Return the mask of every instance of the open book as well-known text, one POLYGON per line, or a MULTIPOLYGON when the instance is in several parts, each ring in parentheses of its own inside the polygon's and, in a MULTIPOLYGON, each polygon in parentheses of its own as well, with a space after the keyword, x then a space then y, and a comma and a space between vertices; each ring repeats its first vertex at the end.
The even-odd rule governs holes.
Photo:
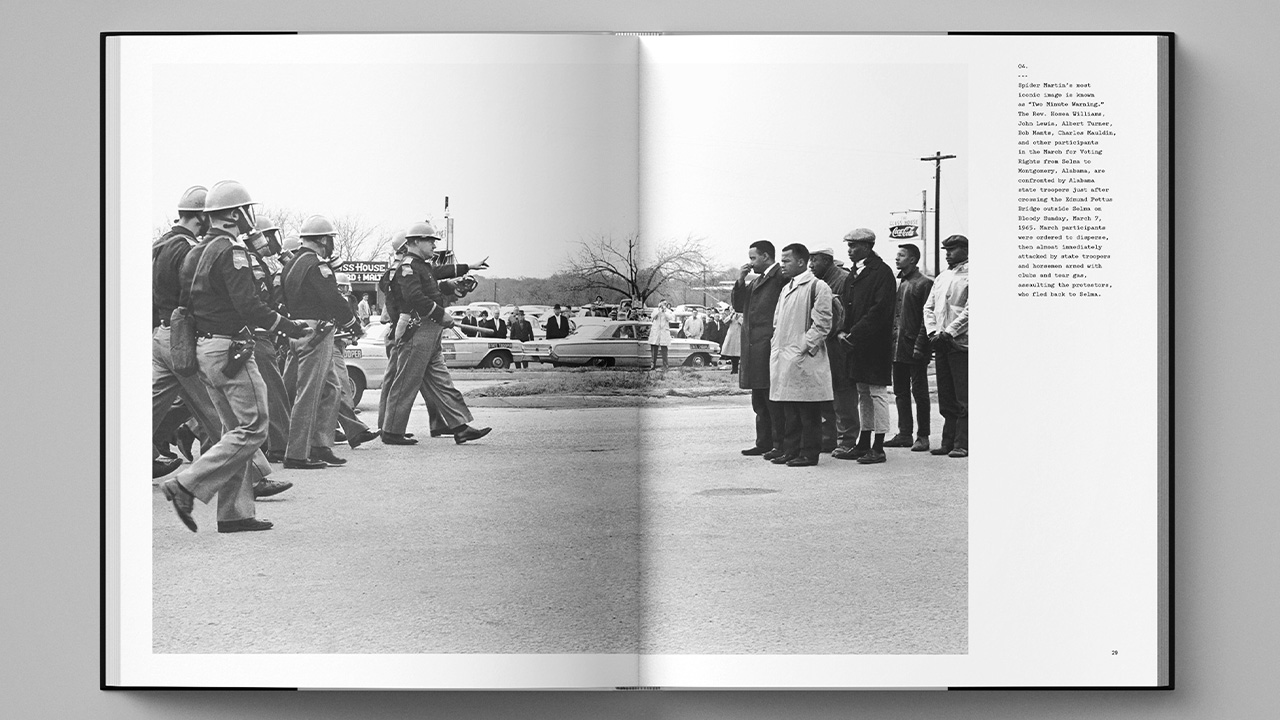
MULTIPOLYGON (((779 688, 1170 687, 1170 36, 1159 35, 648 35, 604 34, 104 35, 104 392, 104 687, 479 688, 779 688), (382 270, 400 271, 391 248, 432 238, 476 285, 451 311, 462 326, 528 311, 534 336, 521 341, 442 331, 442 357, 484 438, 452 443, 418 400, 394 438, 413 434, 416 445, 364 442, 321 471, 274 465, 270 478, 294 487, 254 504, 270 532, 217 533, 218 502, 195 503, 191 535, 145 466, 170 444, 144 430, 153 371, 152 242, 173 223, 184 188, 235 179, 287 236, 317 213, 329 220, 368 334, 346 349, 347 396, 362 423, 377 431, 381 381, 362 362, 385 356, 382 270), (857 276, 876 263, 853 253, 864 243, 890 268, 904 251, 924 278, 946 278, 955 235, 972 245, 972 303, 979 308, 964 354, 969 456, 947 453, 959 375, 926 359, 923 407, 888 381, 857 379, 830 443, 902 432, 923 437, 928 450, 889 446, 878 464, 833 457, 827 439, 816 466, 788 466, 743 453, 760 442, 745 334, 794 321, 746 308, 741 294, 780 269, 754 261, 763 238, 799 283, 794 243, 857 276), (555 304, 572 325, 569 337, 544 339, 555 304), (671 369, 649 352, 668 333, 671 369)), ((776 358, 773 380, 802 361, 776 358)))

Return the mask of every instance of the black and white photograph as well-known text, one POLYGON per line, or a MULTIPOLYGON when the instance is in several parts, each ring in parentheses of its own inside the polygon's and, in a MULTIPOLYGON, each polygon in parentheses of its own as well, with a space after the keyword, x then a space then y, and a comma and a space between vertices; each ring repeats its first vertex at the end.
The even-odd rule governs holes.
MULTIPOLYGON (((193 38, 193 53, 154 68, 150 200, 153 316, 153 649, 168 653, 616 653, 957 654, 967 649, 967 171, 962 149, 967 141, 965 75, 959 66, 723 63, 658 49, 639 73, 631 62, 636 38, 434 38, 388 37, 381 56, 423 49, 423 63, 377 61, 333 37, 313 62, 298 37, 193 38), (180 100, 190 87, 225 88, 228 107, 197 111, 180 100), (945 111, 927 112, 909 98, 922 92, 945 111)), ((144 243, 128 238, 125 252, 144 254, 144 243)))

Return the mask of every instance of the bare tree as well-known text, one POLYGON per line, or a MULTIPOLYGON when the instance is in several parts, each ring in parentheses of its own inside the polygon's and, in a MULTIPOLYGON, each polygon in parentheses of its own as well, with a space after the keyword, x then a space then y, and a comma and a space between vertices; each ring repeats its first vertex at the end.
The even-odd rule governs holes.
POLYGON ((360 217, 349 214, 333 218, 332 219, 337 232, 334 255, 348 260, 375 259, 389 247, 391 238, 389 234, 379 232, 379 227, 367 223, 360 217))
MULTIPOLYGON (((337 231, 334 254, 335 257, 347 260, 377 259, 380 255, 385 255, 390 245, 391 237, 389 233, 381 232, 378 226, 369 224, 361 217, 350 214, 329 217, 337 231)), ((268 218, 281 229, 282 237, 297 235, 304 221, 313 214, 288 208, 265 206, 258 206, 257 213, 268 218)))
POLYGON ((623 297, 645 302, 660 291, 671 281, 688 281, 700 277, 709 266, 707 252, 702 238, 690 236, 680 240, 670 240, 648 249, 637 234, 630 234, 620 240, 609 236, 597 236, 578 243, 578 248, 565 264, 563 272, 571 278, 571 288, 575 291, 611 292, 623 297))

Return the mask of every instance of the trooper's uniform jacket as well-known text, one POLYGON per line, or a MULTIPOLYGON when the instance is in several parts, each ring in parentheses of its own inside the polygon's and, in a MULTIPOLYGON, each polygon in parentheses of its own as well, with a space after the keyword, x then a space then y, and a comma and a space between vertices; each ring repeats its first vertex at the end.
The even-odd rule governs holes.
POLYGON ((397 289, 392 282, 394 275, 397 271, 402 261, 402 257, 396 257, 388 266, 381 276, 378 282, 378 288, 383 297, 384 316, 390 327, 387 337, 388 344, 394 340, 397 321, 399 317, 401 304, 397 289))
POLYGON ((434 265, 409 253, 400 263, 391 280, 392 292, 398 296, 399 312, 415 314, 422 319, 430 319, 439 324, 443 323, 449 296, 454 296, 452 284, 438 281, 462 276, 469 272, 469 266, 462 264, 434 265))
POLYGON ((195 319, 197 332, 221 335, 234 335, 247 328, 262 328, 269 331, 275 331, 284 318, 265 303, 258 293, 251 260, 252 255, 243 242, 223 230, 213 229, 196 252, 187 252, 180 276, 181 287, 190 287, 190 306, 195 319), (202 266, 205 271, 196 272, 202 266))
POLYGON ((278 312, 285 313, 281 280, 281 273, 272 269, 271 265, 266 260, 251 252, 250 255, 256 290, 260 298, 270 307, 278 312))
POLYGON ((284 301, 293 319, 330 320, 341 326, 351 326, 355 321, 355 317, 348 304, 339 291, 333 270, 308 248, 302 248, 283 270, 282 288, 284 301))
POLYGON ((153 246, 153 312, 152 327, 161 324, 167 325, 173 310, 180 304, 181 291, 180 276, 182 265, 190 249, 197 245, 197 238, 185 227, 178 225, 159 238, 153 246))

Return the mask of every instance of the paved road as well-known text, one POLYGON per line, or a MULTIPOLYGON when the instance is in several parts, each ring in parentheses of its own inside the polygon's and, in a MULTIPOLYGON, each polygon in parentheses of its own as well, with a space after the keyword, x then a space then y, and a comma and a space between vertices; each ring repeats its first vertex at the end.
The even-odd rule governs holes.
MULTIPOLYGON (((751 413, 744 397, 642 401, 641 407, 554 408, 475 407, 478 422, 497 428, 485 441, 457 447, 448 439, 425 439, 416 447, 367 446, 346 452, 350 465, 318 471, 278 471, 275 477, 295 481, 295 489, 259 503, 258 514, 277 523, 271 532, 217 535, 212 507, 197 507, 198 535, 185 531, 157 492, 154 501, 154 646, 157 652, 602 653, 647 652, 965 652, 967 635, 966 462, 896 451, 886 465, 868 467, 826 459, 817 468, 787 469, 737 454, 750 441, 751 413)), ((418 407, 408 430, 426 436, 426 413, 418 407)))
POLYGON ((967 651, 967 461, 888 448, 889 462, 868 466, 824 456, 815 468, 785 468, 737 452, 752 444, 751 415, 740 399, 701 406, 651 408, 645 415, 647 468, 642 509, 649 532, 644 543, 645 612, 643 650, 650 653, 806 653, 810 654, 963 653, 967 651))

